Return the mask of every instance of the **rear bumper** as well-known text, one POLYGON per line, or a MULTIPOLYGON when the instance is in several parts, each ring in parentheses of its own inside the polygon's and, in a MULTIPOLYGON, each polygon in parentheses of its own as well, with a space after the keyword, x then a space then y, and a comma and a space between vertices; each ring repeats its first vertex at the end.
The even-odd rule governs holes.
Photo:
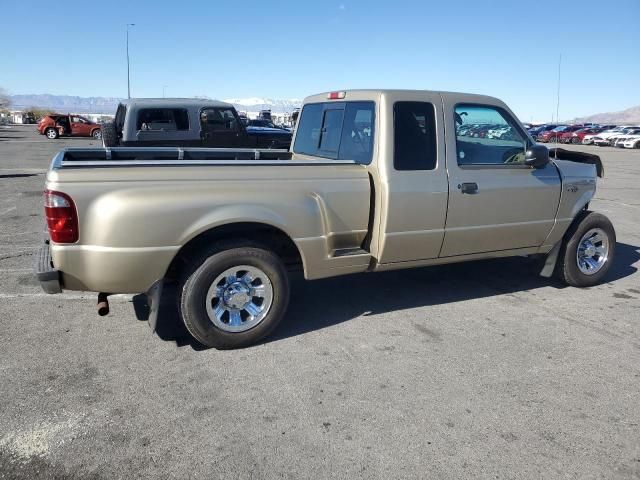
POLYGON ((114 248, 91 245, 70 245, 53 243, 51 247, 51 255, 54 263, 60 270, 60 281, 66 290, 118 293, 135 293, 146 292, 158 280, 164 278, 171 262, 179 250, 180 246, 137 248, 114 248))
POLYGON ((50 252, 49 244, 48 242, 41 246, 37 253, 34 266, 34 272, 44 292, 51 294, 61 293, 62 289, 60 279, 60 272, 54 268, 50 252))

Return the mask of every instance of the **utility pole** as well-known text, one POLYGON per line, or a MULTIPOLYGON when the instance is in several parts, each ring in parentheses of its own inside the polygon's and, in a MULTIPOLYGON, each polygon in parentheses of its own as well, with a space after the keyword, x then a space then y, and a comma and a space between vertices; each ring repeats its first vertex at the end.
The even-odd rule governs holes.
POLYGON ((558 74, 557 91, 557 95, 556 116, 556 122, 559 123, 559 110, 560 96, 560 92, 561 64, 561 60, 562 56, 561 53, 559 57, 558 68, 558 74))
POLYGON ((167 87, 167 85, 163 85, 162 90, 163 94, 162 92, 162 97, 165 98, 165 90, 167 87))
POLYGON ((130 70, 129 49, 129 27, 135 26, 136 25, 132 23, 130 24, 126 24, 126 48, 127 70, 127 81, 128 95, 128 99, 130 99, 131 98, 130 93, 130 70))

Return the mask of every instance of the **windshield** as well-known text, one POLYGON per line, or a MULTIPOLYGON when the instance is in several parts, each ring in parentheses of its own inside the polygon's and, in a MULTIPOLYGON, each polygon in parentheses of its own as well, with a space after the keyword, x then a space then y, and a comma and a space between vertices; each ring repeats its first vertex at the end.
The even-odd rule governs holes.
POLYGON ((561 132, 568 128, 565 126, 560 126, 555 128, 551 131, 556 132, 561 132))

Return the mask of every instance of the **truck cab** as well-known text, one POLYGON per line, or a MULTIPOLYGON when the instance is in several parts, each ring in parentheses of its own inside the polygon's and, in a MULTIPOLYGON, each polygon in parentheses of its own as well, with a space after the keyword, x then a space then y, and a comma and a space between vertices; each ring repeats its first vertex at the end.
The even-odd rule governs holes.
POLYGON ((556 222, 556 214, 561 194, 561 177, 555 165, 549 162, 540 168, 532 168, 526 161, 526 153, 535 143, 505 104, 495 98, 473 95, 417 91, 349 91, 310 97, 305 100, 292 148, 294 156, 353 159, 365 166, 370 175, 375 197, 372 230, 380 234, 371 237, 371 249, 381 270, 390 264, 521 249, 538 248, 545 244, 556 222), (481 138, 459 133, 469 124, 494 128, 499 124, 511 133, 500 138, 481 138))

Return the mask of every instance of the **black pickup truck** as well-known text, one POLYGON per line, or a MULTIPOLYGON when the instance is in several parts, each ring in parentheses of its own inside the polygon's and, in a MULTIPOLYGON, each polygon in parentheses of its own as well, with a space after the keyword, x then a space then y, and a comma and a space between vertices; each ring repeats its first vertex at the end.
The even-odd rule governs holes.
POLYGON ((128 146, 162 146, 185 147, 236 148, 267 148, 288 149, 291 142, 292 132, 277 128, 245 127, 233 105, 217 101, 194 99, 157 99, 133 99, 118 105, 114 121, 102 125, 102 139, 105 147, 128 146))

